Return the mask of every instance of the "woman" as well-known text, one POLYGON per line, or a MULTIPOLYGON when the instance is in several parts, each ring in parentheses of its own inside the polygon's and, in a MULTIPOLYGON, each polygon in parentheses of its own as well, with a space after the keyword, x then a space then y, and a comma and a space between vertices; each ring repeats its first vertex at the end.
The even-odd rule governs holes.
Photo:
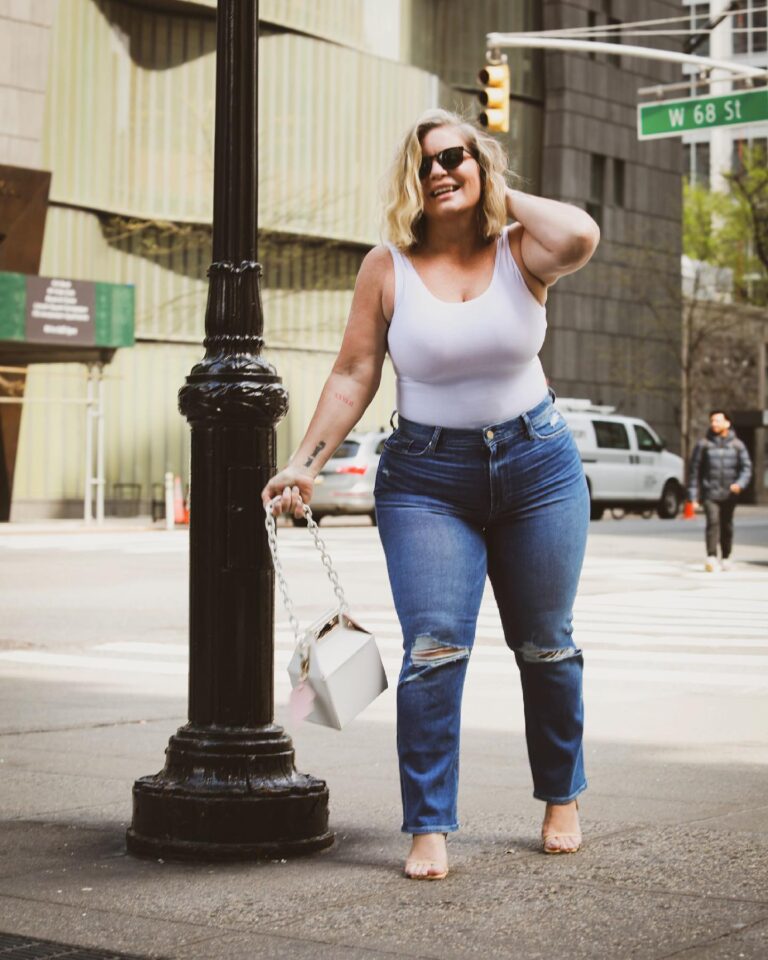
POLYGON ((446 835, 458 828, 456 806, 461 695, 486 576, 490 577, 508 645, 514 652, 521 676, 534 796, 547 803, 542 832, 545 853, 576 853, 581 843, 576 798, 586 787, 582 754, 581 653, 572 640, 571 614, 584 552, 588 519, 588 494, 579 456, 564 420, 555 409, 538 356, 544 337, 547 287, 587 263, 600 238, 596 223, 579 208, 506 188, 506 159, 497 141, 453 114, 438 109, 425 114, 404 137, 389 174, 384 229, 389 243, 372 249, 361 264, 342 346, 301 445, 288 464, 261 491, 264 502, 280 496, 275 508, 301 515, 300 499, 310 502, 314 478, 375 396, 387 348, 397 375, 398 427, 384 444, 375 489, 377 519, 405 648, 397 693, 397 739, 404 816, 402 830, 413 835, 404 873, 412 879, 442 879, 448 872, 446 835))

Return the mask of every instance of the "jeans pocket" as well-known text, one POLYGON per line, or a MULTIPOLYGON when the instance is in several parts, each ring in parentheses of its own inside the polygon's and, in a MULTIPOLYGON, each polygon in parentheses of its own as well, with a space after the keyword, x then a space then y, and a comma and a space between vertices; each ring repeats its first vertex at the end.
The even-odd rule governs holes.
POLYGON ((535 438, 541 440, 547 440, 554 439, 568 432, 568 425, 561 413, 553 407, 535 420, 531 422, 531 429, 535 438))
POLYGON ((424 438, 413 438, 405 436, 398 427, 384 442, 384 449, 390 452, 411 456, 422 456, 430 449, 431 445, 432 437, 424 438))

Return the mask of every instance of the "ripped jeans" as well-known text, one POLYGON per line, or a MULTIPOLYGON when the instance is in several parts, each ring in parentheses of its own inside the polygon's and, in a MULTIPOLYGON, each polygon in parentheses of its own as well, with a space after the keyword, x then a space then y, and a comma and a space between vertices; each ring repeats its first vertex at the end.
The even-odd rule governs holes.
POLYGON ((386 441, 379 464, 375 490, 377 520, 395 604, 404 639, 404 657, 397 690, 397 740, 405 832, 415 834, 458 830, 457 803, 461 697, 487 574, 490 578, 506 641, 514 653, 521 677, 528 753, 536 798, 556 803, 568 803, 586 788, 582 747, 583 717, 582 684, 583 657, 572 638, 572 610, 583 559, 589 518, 589 497, 580 458, 569 428, 548 397, 533 409, 509 421, 471 430, 428 426, 399 418, 398 428, 386 441))

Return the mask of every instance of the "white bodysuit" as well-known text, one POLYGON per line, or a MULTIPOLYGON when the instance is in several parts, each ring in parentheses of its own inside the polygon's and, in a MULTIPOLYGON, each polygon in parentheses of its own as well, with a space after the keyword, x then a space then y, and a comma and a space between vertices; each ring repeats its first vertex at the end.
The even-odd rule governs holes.
POLYGON ((493 276, 489 285, 481 295, 466 302, 443 302, 428 290, 409 258, 388 243, 395 264, 395 308, 388 332, 388 347, 397 378, 397 410, 407 419, 423 424, 460 428, 476 428, 511 419, 536 406, 547 394, 547 384, 538 355, 546 334, 546 311, 529 290, 509 248, 508 227, 498 238, 493 276))

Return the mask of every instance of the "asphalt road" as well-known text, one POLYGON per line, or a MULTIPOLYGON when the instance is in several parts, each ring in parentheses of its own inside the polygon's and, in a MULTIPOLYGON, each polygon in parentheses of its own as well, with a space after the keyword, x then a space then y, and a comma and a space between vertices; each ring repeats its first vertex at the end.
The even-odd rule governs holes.
MULTIPOLYGON (((584 651, 588 733, 594 738, 690 743, 760 744, 768 726, 768 511, 748 507, 738 511, 734 570, 710 575, 703 570, 703 522, 631 518, 593 522, 575 615, 575 640, 584 651)), ((145 693, 155 687, 183 699, 186 673, 188 532, 124 529, 85 533, 69 527, 61 532, 24 527, 0 532, 0 673, 15 677, 72 679, 85 683, 108 683, 145 693)), ((338 518, 320 526, 355 613, 377 635, 392 687, 365 715, 390 724, 394 716, 394 687, 402 641, 389 590, 383 556, 375 529, 367 521, 347 523, 338 518)), ((482 604, 464 702, 464 727, 522 730, 521 702, 514 661, 505 646, 489 585, 482 604)), ((299 617, 305 624, 331 605, 333 598, 307 531, 286 525, 280 528, 280 547, 299 617)), ((284 704, 289 689, 285 669, 294 642, 278 597, 276 637, 276 703, 284 704)))

